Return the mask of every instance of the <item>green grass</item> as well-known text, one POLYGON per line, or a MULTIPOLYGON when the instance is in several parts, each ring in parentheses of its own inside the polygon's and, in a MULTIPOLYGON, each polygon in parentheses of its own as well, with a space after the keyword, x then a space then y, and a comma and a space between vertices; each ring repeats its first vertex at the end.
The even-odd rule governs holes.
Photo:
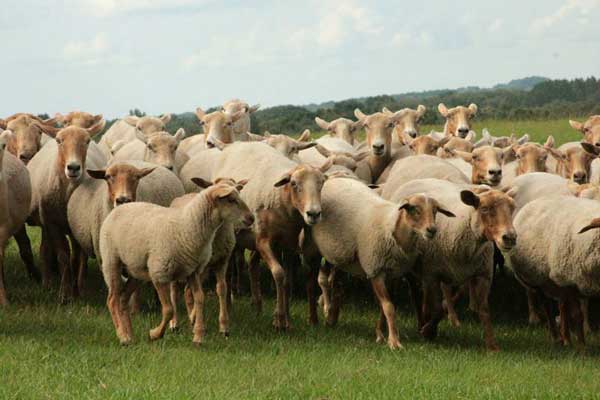
MULTIPOLYGON (((441 326, 441 335, 435 343, 426 343, 416 333, 414 320, 407 304, 399 304, 398 324, 405 350, 393 352, 374 342, 374 324, 378 314, 374 301, 359 301, 345 306, 338 327, 308 326, 306 301, 295 298, 292 304, 293 330, 279 335, 270 327, 270 314, 274 302, 268 300, 263 315, 257 316, 247 297, 241 297, 233 304, 231 338, 225 339, 217 333, 216 299, 213 294, 208 296, 207 321, 209 329, 206 344, 199 348, 193 348, 188 325, 184 323, 180 332, 167 334, 162 341, 150 343, 146 338, 147 331, 159 321, 159 312, 148 291, 143 312, 133 318, 136 343, 126 348, 119 346, 105 303, 105 290, 96 265, 91 266, 88 295, 83 299, 65 306, 56 305, 56 291, 46 292, 26 278, 13 241, 6 256, 6 280, 12 305, 0 311, 0 399, 54 399, 257 398, 306 399, 434 398, 595 398, 600 391, 599 338, 591 337, 587 354, 551 346, 544 329, 525 326, 524 314, 495 323, 496 336, 503 351, 497 355, 484 352, 481 331, 477 322, 464 314, 464 326, 454 330, 445 321, 441 326)), ((39 237, 36 229, 31 234, 36 249, 39 237)))

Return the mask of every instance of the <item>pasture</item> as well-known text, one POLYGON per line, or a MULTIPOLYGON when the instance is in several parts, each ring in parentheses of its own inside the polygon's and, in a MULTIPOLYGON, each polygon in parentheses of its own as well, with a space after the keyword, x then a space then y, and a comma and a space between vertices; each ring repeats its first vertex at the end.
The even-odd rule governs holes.
MULTIPOLYGON (((597 333, 590 337, 587 352, 550 346, 545 327, 527 327, 525 309, 515 313, 499 310, 494 300, 510 294, 493 292, 491 304, 495 330, 502 352, 490 355, 485 351, 479 322, 461 306, 463 326, 457 329, 443 321, 439 338, 433 343, 425 342, 418 334, 409 302, 398 303, 398 325, 404 350, 394 352, 374 342, 374 326, 379 312, 366 284, 363 292, 345 304, 338 327, 308 326, 308 307, 302 293, 296 293, 292 302, 292 330, 281 335, 271 327, 272 296, 266 303, 262 314, 257 316, 247 295, 237 298, 233 305, 231 335, 227 340, 217 333, 217 302, 211 287, 206 314, 208 333, 206 343, 199 348, 192 347, 189 326, 185 321, 177 333, 168 332, 162 341, 149 343, 146 332, 159 320, 159 308, 150 292, 146 291, 143 312, 133 318, 135 343, 127 348, 119 346, 106 304, 106 290, 95 262, 90 262, 90 274, 84 297, 63 307, 57 304, 57 282, 49 293, 27 279, 14 242, 10 241, 5 262, 6 285, 11 305, 0 311, 0 398, 101 398, 105 399, 204 398, 310 398, 318 399, 417 398, 594 398, 600 390, 600 339, 597 333)), ((475 120, 474 127, 478 133, 485 126, 495 135, 528 133, 538 142, 551 133, 559 144, 580 139, 580 135, 569 127, 567 120, 509 122, 475 120)), ((39 232, 36 228, 29 231, 38 264, 39 232)), ((422 132, 443 127, 422 126, 422 132)))

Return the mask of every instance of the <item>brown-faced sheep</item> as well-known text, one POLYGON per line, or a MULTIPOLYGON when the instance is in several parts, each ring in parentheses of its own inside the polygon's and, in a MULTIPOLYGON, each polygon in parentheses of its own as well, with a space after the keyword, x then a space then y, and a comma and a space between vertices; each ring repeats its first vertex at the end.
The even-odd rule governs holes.
POLYGON ((316 116, 315 121, 317 125, 328 133, 330 137, 340 139, 354 146, 357 142, 355 137, 356 133, 360 127, 360 123, 351 120, 346 118, 339 118, 330 122, 328 122, 316 116))
POLYGON ((549 161, 549 168, 554 167, 553 172, 561 176, 571 180, 579 184, 583 184, 589 182, 592 175, 592 163, 598 156, 599 152, 595 145, 590 144, 586 142, 571 142, 561 145, 558 149, 547 148, 554 160, 549 161))
MULTIPOLYGON (((392 139, 394 143, 403 143, 404 134, 414 139, 418 136, 420 123, 426 111, 426 107, 423 105, 418 105, 417 109, 415 110, 408 108, 402 109, 403 114, 401 118, 397 120, 394 130, 395 134, 392 139)), ((381 110, 384 114, 391 115, 396 114, 385 107, 381 110)))
POLYGON ((446 120, 444 127, 444 135, 457 136, 465 138, 471 129, 471 119, 476 115, 478 108, 476 104, 470 104, 468 107, 460 106, 448 109, 442 102, 438 106, 438 111, 446 120))
POLYGON ((111 150, 116 143, 120 141, 125 143, 136 140, 138 136, 137 131, 147 136, 157 132, 166 131, 166 125, 171 119, 171 114, 165 114, 160 117, 144 116, 145 117, 127 116, 114 123, 102 137, 98 143, 106 156, 110 158, 111 150))

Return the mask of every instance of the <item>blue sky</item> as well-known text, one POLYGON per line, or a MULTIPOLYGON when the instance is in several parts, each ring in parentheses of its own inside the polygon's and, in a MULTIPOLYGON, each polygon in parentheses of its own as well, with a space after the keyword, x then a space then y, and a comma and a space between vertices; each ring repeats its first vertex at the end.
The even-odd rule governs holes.
POLYGON ((21 111, 55 113, 79 109, 114 117, 125 115, 130 108, 137 107, 149 113, 181 112, 214 105, 235 97, 266 106, 339 100, 352 97, 474 85, 487 86, 530 75, 541 75, 553 78, 600 76, 600 0, 456 1, 321 1, 103 0, 7 0, 0 15, 0 66, 3 94, 0 98, 0 117, 21 111))

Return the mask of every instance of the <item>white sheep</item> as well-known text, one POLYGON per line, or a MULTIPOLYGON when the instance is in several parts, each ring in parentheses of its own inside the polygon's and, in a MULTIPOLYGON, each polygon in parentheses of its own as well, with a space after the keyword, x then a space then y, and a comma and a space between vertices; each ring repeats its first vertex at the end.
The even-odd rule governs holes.
POLYGON ((121 141, 125 143, 136 140, 138 131, 145 135, 150 135, 154 133, 166 130, 166 125, 171 119, 171 114, 165 114, 160 117, 144 116, 145 117, 127 116, 115 122, 102 136, 98 144, 99 144, 106 157, 110 157, 110 151, 117 142, 121 141))

